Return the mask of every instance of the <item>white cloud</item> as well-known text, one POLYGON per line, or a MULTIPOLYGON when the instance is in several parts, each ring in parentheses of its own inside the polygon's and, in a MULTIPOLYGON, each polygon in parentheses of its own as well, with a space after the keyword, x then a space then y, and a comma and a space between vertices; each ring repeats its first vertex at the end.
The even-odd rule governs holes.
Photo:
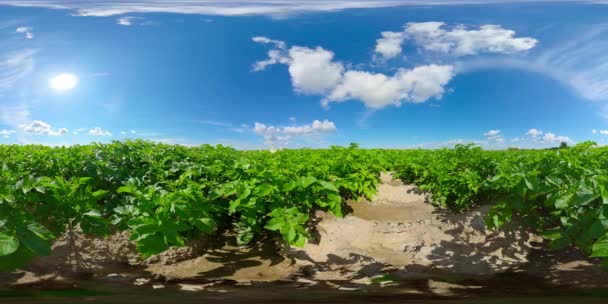
POLYGON ((527 131, 526 134, 527 135, 533 138, 537 138, 543 135, 543 131, 534 128, 527 131))
MULTIPOLYGON (((432 1, 410 0, 271 0, 250 0, 246 1, 230 0, 174 0, 170 1, 164 0, 127 0, 119 1, 97 0, 0 0, 0 4, 29 7, 28 6, 75 10, 77 15, 105 17, 133 13, 172 13, 235 16, 258 15, 284 16, 292 14, 315 12, 328 12, 359 8, 390 7, 408 5, 443 5, 511 2, 527 2, 531 0, 436 0, 432 1)), ((569 0, 536 0, 540 2, 566 2, 569 0)), ((594 0, 580 0, 580 2, 594 2, 594 0)))
POLYGON ((253 129, 252 127, 253 132, 263 137, 266 144, 274 147, 279 146, 288 146, 290 140, 305 137, 330 133, 337 131, 334 122, 327 120, 320 121, 315 119, 312 123, 298 126, 277 126, 262 124, 264 123, 255 122, 253 129))
POLYGON ((499 130, 491 130, 483 134, 486 137, 491 137, 489 138, 499 136, 501 135, 501 131, 499 130))
POLYGON ((10 135, 14 134, 17 132, 14 130, 0 130, 0 136, 1 136, 6 139, 10 138, 10 135))
POLYGON ((573 141, 571 139, 565 136, 558 136, 553 133, 547 132, 549 133, 545 133, 542 139, 544 143, 554 143, 569 142, 573 141))
POLYGON ((19 126, 30 119, 30 112, 27 106, 22 104, 12 105, 6 105, 0 104, 0 123, 3 124, 15 127, 19 126))
POLYGON ((34 37, 34 33, 33 35, 32 28, 30 27, 18 27, 16 30, 17 33, 23 33, 27 39, 33 39, 34 37))
POLYGON ((132 130, 128 131, 121 131, 120 134, 123 135, 132 134, 136 134, 136 131, 135 130, 132 130))
POLYGON ((117 22, 118 25, 126 26, 130 26, 134 23, 131 22, 135 19, 137 19, 136 17, 132 17, 126 16, 124 17, 118 18, 116 22, 117 22))
POLYGON ((596 129, 592 129, 592 134, 597 134, 597 130, 596 129))
POLYGON ((405 38, 405 34, 401 32, 396 32, 386 31, 381 33, 382 38, 377 39, 376 43, 375 52, 381 55, 385 59, 390 59, 395 57, 401 54, 402 50, 401 46, 405 38))
POLYGON ((276 47, 268 52, 268 59, 254 63, 254 71, 260 71, 273 64, 283 64, 288 65, 288 69, 291 77, 292 84, 296 92, 307 94, 323 94, 335 87, 341 79, 344 69, 343 63, 333 62, 334 53, 319 47, 313 49, 305 47, 295 46, 288 49, 286 45, 283 41, 273 40, 266 37, 254 37, 253 41, 258 43, 267 44, 272 44, 276 47))
POLYGON ((409 0, 271 0, 250 0, 246 1, 224 0, 174 0, 170 1, 162 0, 130 0, 118 1, 96 0, 1 0, 0 4, 5 4, 17 6, 31 6, 75 10, 77 15, 105 17, 133 13, 172 13, 235 16, 260 15, 283 16, 294 14, 312 12, 329 12, 357 8, 365 8, 384 7, 413 4, 417 1, 409 0))
MULTIPOLYGON (((563 34, 557 42, 552 44, 548 43, 538 52, 524 58, 483 58, 463 61, 457 69, 461 73, 500 68, 504 69, 519 70, 536 73, 549 77, 561 83, 583 98, 594 101, 608 102, 608 44, 604 43, 604 38, 608 33, 608 24, 593 24, 588 26, 580 25, 574 28, 569 24, 565 25, 563 30, 556 25, 550 29, 554 32, 571 32, 571 35, 563 34)), ((608 107, 604 107, 598 114, 604 118, 608 118, 608 107)))
POLYGON ((352 99, 361 100, 369 109, 379 109, 390 105, 399 106, 404 102, 420 103, 432 98, 441 99, 445 91, 445 87, 454 76, 453 66, 447 65, 427 65, 416 67, 412 69, 399 69, 392 77, 381 73, 374 73, 356 70, 347 70, 341 62, 334 61, 334 53, 320 47, 312 48, 294 46, 288 49, 285 43, 280 42, 264 37, 255 37, 254 41, 261 43, 269 43, 282 46, 272 49, 269 53, 269 58, 254 64, 254 70, 259 71, 272 64, 287 64, 294 89, 298 93, 323 95, 322 103, 324 107, 333 102, 341 102, 352 99))
POLYGON ((95 128, 89 130, 89 135, 98 136, 112 136, 112 133, 99 127, 95 127, 95 128))
POLYGON ((273 44, 278 48, 282 49, 286 49, 286 44, 284 41, 271 39, 267 37, 261 36, 257 36, 252 38, 252 41, 257 43, 264 44, 273 44))
POLYGON ((14 134, 17 132, 14 130, 0 130, 0 135, 9 135, 14 134))
POLYGON ((444 87, 451 80, 454 75, 452 66, 447 65, 424 65, 410 70, 406 69, 399 69, 395 75, 390 76, 380 73, 373 74, 369 72, 351 70, 346 72, 342 80, 327 97, 323 100, 323 104, 327 105, 331 102, 339 102, 351 99, 357 99, 362 101, 369 109, 380 109, 390 105, 400 106, 402 102, 422 103, 431 98, 441 99, 445 91, 444 87))
POLYGON ((20 127, 24 132, 32 134, 41 135, 59 136, 66 135, 69 133, 68 129, 62 128, 55 130, 48 123, 38 120, 33 120, 32 122, 25 124, 20 125, 20 127))
POLYGON ((17 51, 11 52, 0 58, 0 94, 3 89, 7 89, 13 86, 18 81, 28 75, 34 68, 35 63, 33 58, 36 52, 33 50, 21 50, 17 51))
POLYGON ((532 128, 525 133, 525 135, 534 142, 541 142, 547 144, 551 144, 563 142, 567 142, 572 143, 573 141, 569 137, 555 134, 551 132, 545 132, 541 130, 532 128))
POLYGON ((598 132, 603 135, 608 135, 608 130, 599 130, 598 132))
POLYGON ((489 130, 483 134, 487 139, 488 141, 497 143, 501 143, 505 141, 504 137, 501 131, 502 130, 489 130))
POLYGON ((333 52, 324 49, 320 47, 313 49, 294 46, 288 51, 292 60, 289 66, 289 72, 291 76, 293 86, 297 92, 308 94, 322 94, 335 87, 340 82, 344 68, 341 63, 332 62, 334 56, 333 52))
POLYGON ((312 124, 299 126, 292 126, 284 127, 283 130, 284 133, 292 135, 298 135, 315 133, 332 132, 336 130, 336 126, 333 122, 326 120, 323 121, 315 120, 312 124))
POLYGON ((84 131, 86 131, 86 128, 81 128, 74 130, 72 133, 72 134, 77 135, 84 131))
POLYGON ((511 54, 531 49, 539 42, 535 39, 530 37, 515 38, 516 31, 503 28, 499 25, 488 24, 482 25, 477 29, 468 29, 463 25, 458 25, 448 29, 444 28, 445 22, 414 22, 405 24, 403 32, 382 32, 382 38, 378 39, 375 51, 387 60, 401 54, 401 44, 405 41, 410 41, 420 49, 426 51, 439 53, 458 57, 483 53, 511 54))

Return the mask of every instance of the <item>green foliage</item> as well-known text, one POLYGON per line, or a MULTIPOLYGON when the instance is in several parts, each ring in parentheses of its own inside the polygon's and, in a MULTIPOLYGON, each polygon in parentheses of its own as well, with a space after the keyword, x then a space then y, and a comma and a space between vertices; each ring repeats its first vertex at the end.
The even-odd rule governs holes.
POLYGON ((419 151, 413 155, 400 160, 396 167, 395 176, 407 183, 416 184, 421 190, 430 192, 432 202, 455 211, 463 211, 480 202, 484 195, 484 182, 495 173, 497 165, 496 160, 481 149, 472 145, 456 145, 455 149, 445 149, 433 151, 419 151))
POLYGON ((393 150, 361 149, 358 144, 319 150, 239 151, 223 146, 186 147, 137 141, 56 148, 37 146, 0 146, 0 271, 25 265, 32 257, 50 254, 53 241, 67 230, 79 226, 86 234, 105 236, 116 230, 129 230, 133 241, 144 258, 159 253, 173 246, 183 246, 189 240, 205 236, 212 237, 228 230, 236 233, 238 242, 245 246, 263 235, 272 235, 292 246, 304 246, 308 240, 311 214, 320 209, 342 217, 345 199, 373 198, 382 171, 393 171, 395 176, 426 191, 434 204, 458 212, 486 202, 494 204, 487 218, 489 228, 498 228, 516 218, 542 234, 555 250, 573 245, 583 249, 591 256, 608 259, 608 148, 596 148, 593 143, 583 143, 566 149, 486 151, 472 145, 458 145, 453 149, 429 150, 393 150))
POLYGON ((53 148, 42 146, 0 146, 2 172, 0 176, 0 269, 11 269, 27 263, 31 257, 50 254, 53 240, 67 230, 79 226, 85 234, 106 236, 113 230, 129 230, 134 243, 144 258, 159 253, 173 246, 183 246, 189 239, 221 233, 225 230, 235 230, 239 244, 248 244, 261 234, 274 234, 293 246, 303 246, 308 240, 309 214, 315 210, 325 210, 342 217, 342 204, 346 198, 373 197, 380 174, 387 162, 378 162, 377 151, 361 150, 356 143, 347 148, 337 147, 326 150, 285 150, 274 153, 266 151, 239 151, 221 146, 214 147, 207 145, 190 148, 139 141, 129 141, 64 148, 53 148))

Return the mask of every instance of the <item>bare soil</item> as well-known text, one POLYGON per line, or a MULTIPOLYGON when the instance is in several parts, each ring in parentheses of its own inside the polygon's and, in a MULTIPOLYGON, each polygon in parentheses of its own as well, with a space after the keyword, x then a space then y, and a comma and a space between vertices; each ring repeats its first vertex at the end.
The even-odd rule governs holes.
POLYGON ((574 249, 553 253, 546 250, 542 238, 514 223, 499 231, 485 230, 484 217, 490 208, 483 206, 462 214, 454 214, 435 207, 427 202, 425 195, 413 187, 394 180, 389 174, 382 174, 382 183, 373 201, 348 201, 352 212, 342 219, 323 212, 316 213, 317 227, 312 240, 302 248, 285 247, 275 240, 262 240, 248 247, 235 246, 234 239, 228 236, 219 241, 202 239, 182 248, 172 249, 143 261, 128 240, 128 232, 118 233, 106 239, 88 237, 77 231, 66 234, 56 242, 51 256, 38 258, 26 269, 13 273, 0 273, 0 285, 29 286, 61 282, 68 283, 84 279, 97 278, 162 289, 168 284, 173 284, 186 291, 204 290, 220 282, 231 282, 238 285, 248 285, 263 282, 286 282, 300 286, 326 286, 342 290, 360 289, 366 286, 398 286, 400 292, 451 295, 463 290, 475 290, 487 288, 504 288, 506 280, 515 288, 535 286, 570 286, 596 288, 608 288, 608 272, 598 260, 586 258, 584 254, 574 249))

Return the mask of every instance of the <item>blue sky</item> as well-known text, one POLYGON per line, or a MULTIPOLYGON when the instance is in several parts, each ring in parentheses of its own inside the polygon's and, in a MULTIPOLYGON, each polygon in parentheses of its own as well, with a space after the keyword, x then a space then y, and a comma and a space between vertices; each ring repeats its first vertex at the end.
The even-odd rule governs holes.
POLYGON ((591 139, 603 145, 608 137, 608 5, 595 1, 538 1, 477 1, 483 4, 468 4, 463 1, 434 1, 433 6, 419 1, 213 1, 64 1, 0 1, 0 143, 67 145, 135 138, 189 145, 206 143, 231 145, 237 148, 323 147, 357 142, 366 147, 405 148, 417 147, 434 148, 472 141, 486 148, 557 146, 562 140, 574 143, 591 139))

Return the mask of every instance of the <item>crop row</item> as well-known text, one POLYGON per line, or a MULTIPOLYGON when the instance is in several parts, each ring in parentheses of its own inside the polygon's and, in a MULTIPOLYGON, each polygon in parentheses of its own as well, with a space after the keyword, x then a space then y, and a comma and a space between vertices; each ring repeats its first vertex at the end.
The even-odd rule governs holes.
POLYGON ((67 147, 23 146, 0 146, 0 269, 9 269, 21 266, 37 255, 49 255, 53 241, 67 230, 79 227, 86 234, 106 236, 115 231, 129 230, 132 240, 144 258, 176 246, 182 246, 190 239, 234 231, 240 244, 248 244, 262 235, 273 235, 294 246, 303 246, 309 238, 310 215, 316 210, 323 210, 342 217, 345 199, 373 198, 382 171, 393 171, 395 176, 428 192, 433 203, 456 212, 461 212, 479 204, 494 204, 486 223, 491 228, 498 228, 514 218, 521 218, 524 225, 543 234, 554 248, 576 245, 594 257, 608 258, 608 149, 594 147, 592 143, 583 143, 572 148, 555 150, 487 151, 471 145, 439 150, 394 150, 360 149, 355 145, 318 150, 245 151, 219 146, 186 147, 137 141, 67 147))

